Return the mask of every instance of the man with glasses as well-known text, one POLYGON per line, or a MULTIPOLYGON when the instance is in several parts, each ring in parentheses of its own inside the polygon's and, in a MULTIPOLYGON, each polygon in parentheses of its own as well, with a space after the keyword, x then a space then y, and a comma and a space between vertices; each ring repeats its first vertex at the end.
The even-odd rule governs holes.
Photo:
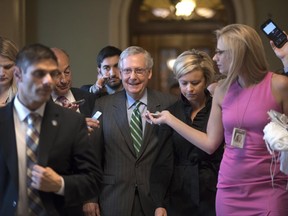
POLYGON ((92 85, 84 85, 80 88, 87 91, 88 91, 100 97, 108 94, 112 94, 123 89, 123 88, 120 76, 120 72, 118 66, 119 57, 122 51, 119 49, 113 46, 107 46, 100 50, 100 51, 98 55, 97 55, 98 77, 97 81, 92 85))
POLYGON ((99 111, 103 113, 100 119, 100 129, 96 129, 93 139, 97 150, 98 157, 102 161, 103 175, 103 179, 102 192, 99 197, 97 203, 88 203, 84 205, 84 211, 87 214, 95 212, 99 215, 106 216, 149 216, 154 214, 154 205, 152 200, 149 195, 149 186, 150 172, 153 160, 162 142, 170 142, 168 136, 158 136, 159 125, 151 125, 146 123, 145 118, 141 119, 147 110, 154 112, 161 111, 176 101, 175 97, 156 91, 152 90, 147 87, 149 81, 152 77, 152 72, 153 60, 148 52, 141 47, 133 46, 128 48, 121 53, 119 63, 120 73, 124 90, 111 95, 100 98, 97 102, 94 111, 99 111))

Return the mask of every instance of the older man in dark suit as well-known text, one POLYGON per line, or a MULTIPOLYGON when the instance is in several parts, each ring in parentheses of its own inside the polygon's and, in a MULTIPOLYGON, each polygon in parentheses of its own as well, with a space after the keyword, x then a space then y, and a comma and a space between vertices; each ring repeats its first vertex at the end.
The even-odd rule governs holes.
POLYGON ((96 104, 95 111, 100 111, 103 113, 100 119, 101 125, 100 129, 96 129, 94 138, 97 149, 98 157, 102 157, 103 177, 103 183, 100 196, 97 203, 89 203, 85 204, 84 209, 88 216, 93 210, 97 215, 106 216, 150 216, 154 214, 154 205, 149 193, 149 184, 150 172, 153 160, 157 153, 160 142, 170 142, 169 137, 158 137, 159 126, 147 124, 142 116, 147 110, 154 112, 161 111, 177 100, 172 96, 156 91, 147 88, 148 82, 152 76, 152 72, 153 60, 148 52, 140 47, 133 46, 128 48, 121 53, 119 64, 123 86, 125 90, 116 93, 99 99, 96 104))
POLYGON ((15 75, 18 85, 18 93, 12 102, 0 109, 0 215, 14 215, 18 216, 43 215, 59 216, 66 215, 82 215, 82 204, 85 200, 90 199, 98 193, 98 186, 101 176, 101 171, 94 154, 88 141, 87 129, 84 117, 75 112, 57 105, 50 100, 50 96, 54 83, 53 79, 60 75, 55 54, 47 47, 39 44, 35 44, 23 48, 18 54, 16 60, 15 75))
POLYGON ((86 122, 88 126, 89 131, 92 132, 93 128, 97 128, 99 126, 99 122, 96 120, 91 118, 95 102, 96 96, 93 94, 85 91, 78 88, 72 87, 72 73, 70 65, 70 60, 69 56, 63 49, 57 48, 51 48, 57 58, 58 64, 58 68, 61 73, 62 74, 55 79, 55 87, 52 92, 52 100, 56 103, 60 105, 71 109, 81 113, 86 117, 86 122), (75 103, 75 101, 79 101, 82 100, 82 103, 75 103))

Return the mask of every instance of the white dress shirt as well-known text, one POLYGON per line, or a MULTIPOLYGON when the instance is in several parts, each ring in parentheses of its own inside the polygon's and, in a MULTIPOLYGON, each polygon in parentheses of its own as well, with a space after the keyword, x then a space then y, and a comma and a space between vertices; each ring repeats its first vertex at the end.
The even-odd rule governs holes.
MULTIPOLYGON (((17 208, 17 216, 28 216, 28 210, 27 190, 26 179, 27 174, 26 159, 26 133, 28 126, 25 120, 27 116, 31 111, 28 109, 19 101, 18 96, 16 96, 14 102, 14 107, 13 111, 16 139, 17 150, 18 162, 18 171, 19 177, 18 175, 19 181, 18 180, 19 188, 19 196, 17 208)), ((36 128, 40 133, 42 119, 46 104, 45 102, 40 108, 35 111, 37 113, 41 116, 36 123, 36 128)))
MULTIPOLYGON (((28 126, 25 120, 27 116, 32 112, 19 101, 17 94, 14 101, 14 107, 13 112, 15 129, 16 141, 18 161, 18 176, 19 196, 16 216, 28 216, 28 207, 27 186, 26 184, 27 180, 26 151, 26 134, 28 126)), ((46 103, 42 104, 37 110, 33 111, 33 112, 37 113, 41 116, 35 124, 37 130, 40 134, 41 129, 42 117, 43 119, 46 103)), ((56 194, 60 195, 64 195, 64 190, 65 186, 63 177, 61 177, 62 184, 60 190, 56 194)))
MULTIPOLYGON (((70 89, 66 95, 62 95, 65 96, 71 104, 72 101, 73 102, 77 101, 76 100, 74 96, 73 95, 71 90, 70 89)), ((57 104, 61 106, 63 105, 56 99, 60 96, 58 95, 56 95, 53 91, 51 95, 52 96, 52 100, 57 104)), ((79 107, 76 111, 79 113, 80 113, 79 107)))

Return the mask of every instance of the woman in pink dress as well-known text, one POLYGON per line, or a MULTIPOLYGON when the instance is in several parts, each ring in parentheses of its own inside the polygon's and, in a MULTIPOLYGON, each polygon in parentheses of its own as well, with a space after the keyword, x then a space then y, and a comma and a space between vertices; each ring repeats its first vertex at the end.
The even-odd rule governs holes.
POLYGON ((263 137, 263 129, 269 121, 267 111, 272 109, 288 115, 288 78, 282 75, 269 72, 264 50, 261 39, 255 30, 248 26, 240 24, 231 24, 217 31, 217 48, 213 58, 222 74, 226 74, 227 78, 219 84, 214 93, 212 108, 207 128, 207 133, 200 132, 188 126, 167 111, 163 111, 156 117, 148 113, 146 117, 156 124, 166 123, 188 140, 199 148, 211 154, 217 149, 224 137, 226 145, 223 158, 220 167, 218 178, 216 201, 216 212, 218 216, 288 216, 288 192, 286 188, 288 181, 287 176, 279 170, 279 162, 276 163, 276 169, 270 172, 272 157, 267 150, 263 137))

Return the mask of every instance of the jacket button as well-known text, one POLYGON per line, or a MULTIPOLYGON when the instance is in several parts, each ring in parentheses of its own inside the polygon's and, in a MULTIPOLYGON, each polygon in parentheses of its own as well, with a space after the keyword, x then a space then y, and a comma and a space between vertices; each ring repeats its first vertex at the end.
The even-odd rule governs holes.
POLYGON ((17 202, 15 201, 13 201, 13 207, 16 207, 17 206, 17 202))

